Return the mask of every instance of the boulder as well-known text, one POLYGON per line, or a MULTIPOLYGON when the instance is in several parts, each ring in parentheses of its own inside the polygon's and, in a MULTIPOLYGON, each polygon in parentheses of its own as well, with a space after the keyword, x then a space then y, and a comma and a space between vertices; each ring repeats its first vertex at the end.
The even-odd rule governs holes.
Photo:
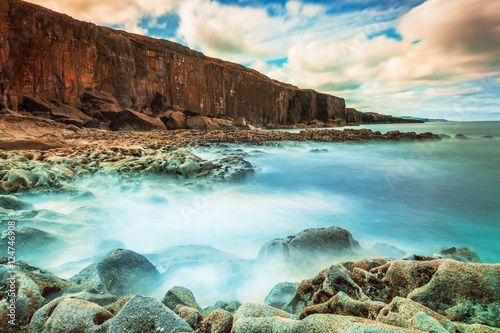
POLYGON ((83 112, 89 116, 95 118, 107 120, 112 120, 117 118, 122 110, 116 98, 110 94, 105 92, 100 92, 92 90, 87 90, 82 93, 81 99, 81 103, 83 112))
POLYGON ((227 131, 236 130, 236 128, 234 125, 233 121, 229 119, 213 118, 210 119, 219 126, 219 129, 227 131))
POLYGON ((152 264, 143 256, 130 250, 117 249, 107 254, 106 256, 90 265, 70 279, 70 282, 81 285, 91 291, 96 291, 102 293, 109 293, 118 296, 122 296, 134 293, 148 293, 153 291, 158 285, 160 281, 160 274, 152 264))
POLYGON ((256 303, 246 303, 238 309, 234 315, 233 326, 232 333, 249 332, 273 332, 273 326, 278 322, 289 322, 297 318, 291 314, 279 309, 256 303))
POLYGON ((267 243, 261 248, 258 255, 258 259, 265 260, 274 260, 283 261, 303 270, 308 272, 323 267, 326 263, 344 258, 356 257, 357 253, 360 249, 359 243, 353 239, 349 231, 338 227, 329 227, 331 228, 308 229, 303 231, 296 235, 281 239, 277 239, 267 243))
POLYGON ((185 321, 156 299, 139 295, 135 295, 127 302, 114 318, 104 323, 103 328, 103 332, 151 333, 164 332, 193 332, 193 330, 185 321))
POLYGON ((200 325, 203 319, 203 317, 201 313, 197 309, 190 307, 182 305, 177 305, 175 309, 174 308, 174 312, 194 329, 196 330, 200 325))
POLYGON ((179 286, 175 286, 168 291, 162 300, 162 303, 170 309, 174 310, 178 305, 182 305, 194 308, 200 311, 201 309, 199 305, 197 304, 194 296, 192 292, 188 289, 184 287, 179 286))
POLYGON ((30 203, 26 201, 24 201, 14 196, 10 195, 0 195, 0 207, 5 209, 16 210, 16 211, 21 210, 35 210, 35 207, 30 203))
POLYGON ((59 126, 64 126, 52 120, 37 117, 33 117, 12 115, 0 115, 0 149, 5 150, 47 149, 63 147, 67 145, 66 141, 63 137, 64 130, 59 126))
POLYGON ((111 125, 111 130, 122 130, 145 131, 158 131, 165 130, 166 128, 162 121, 158 118, 152 117, 142 113, 128 109, 119 112, 117 117, 112 120, 111 125))
POLYGON ((0 258, 0 297, 7 300, 7 292, 10 288, 10 281, 8 280, 12 275, 12 270, 14 273, 17 287, 16 296, 16 319, 20 325, 27 325, 35 312, 48 302, 64 293, 73 293, 81 291, 80 287, 70 283, 55 276, 50 273, 39 268, 28 265, 20 261, 16 261, 16 266, 12 269, 7 265, 8 261, 7 258, 0 258))
POLYGON ((180 111, 170 111, 160 117, 160 119, 168 130, 187 129, 188 127, 187 123, 186 122, 186 117, 184 113, 180 111))
POLYGON ((56 106, 48 102, 31 96, 25 95, 22 99, 22 108, 26 111, 35 114, 45 113, 49 113, 56 108, 56 106))
POLYGON ((204 309, 203 308, 203 313, 204 317, 208 316, 209 315, 214 311, 218 309, 220 309, 229 312, 230 314, 234 314, 243 304, 241 302, 237 301, 223 302, 225 301, 218 301, 212 306, 210 306, 204 309))
MULTIPOLYGON (((61 238, 55 234, 35 228, 27 227, 16 228, 15 238, 16 244, 16 256, 29 263, 43 267, 53 262, 55 258, 59 257, 66 243, 61 238)), ((9 247, 9 235, 7 231, 4 231, 0 240, 0 247, 6 249, 9 247)))
POLYGON ((193 332, 191 327, 172 311, 153 298, 136 295, 129 299, 116 315, 94 303, 73 298, 63 297, 58 298, 43 307, 35 313, 29 327, 30 331, 34 333, 51 332, 55 333, 59 332, 112 333, 116 332, 139 333, 178 332, 193 332))
POLYGON ((230 333, 233 325, 233 318, 232 314, 224 310, 220 309, 216 309, 210 313, 205 320, 203 320, 197 332, 200 333, 230 333))
POLYGON ((298 282, 294 283, 288 282, 281 282, 276 285, 273 288, 265 299, 264 304, 280 309, 283 309, 286 304, 292 299, 296 292, 296 290, 299 284, 298 282))
POLYGON ((246 126, 247 124, 246 119, 243 117, 239 117, 234 121, 234 125, 237 126, 246 126))
POLYGON ((81 111, 73 107, 66 105, 62 105, 58 107, 51 110, 50 111, 52 118, 57 121, 69 125, 74 125, 78 127, 84 127, 89 121, 93 121, 93 118, 87 115, 81 111))
POLYGON ((464 262, 479 263, 481 262, 479 257, 474 250, 470 248, 454 247, 449 247, 439 250, 438 254, 445 258, 451 259, 464 262))
POLYGON ((196 116, 192 116, 187 118, 186 121, 188 128, 193 129, 210 131, 211 130, 215 130, 219 129, 219 124, 216 122, 212 121, 212 119, 208 117, 198 115, 196 116))
POLYGON ((30 333, 43 333, 47 332, 56 333, 79 332, 97 332, 101 329, 101 325, 113 317, 113 314, 94 303, 72 298, 61 297, 54 300, 43 307, 34 314, 29 327, 30 333))
POLYGON ((469 138, 462 134, 457 134, 456 133, 455 138, 459 140, 464 140, 469 138))

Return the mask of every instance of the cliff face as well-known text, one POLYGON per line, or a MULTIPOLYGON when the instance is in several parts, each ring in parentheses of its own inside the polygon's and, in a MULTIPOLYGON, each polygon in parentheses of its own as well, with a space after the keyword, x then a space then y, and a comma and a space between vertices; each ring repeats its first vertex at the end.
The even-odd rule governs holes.
POLYGON ((359 116, 348 120, 344 99, 308 90, 301 90, 294 86, 276 81, 243 66, 209 57, 176 43, 132 34, 75 20, 69 17, 26 2, 14 0, 0 0, 0 39, 1 65, 0 82, 2 106, 15 110, 22 103, 24 95, 63 104, 82 109, 81 99, 85 91, 91 89, 108 93, 116 98, 121 108, 147 112, 153 114, 170 109, 195 111, 203 115, 226 116, 236 119, 242 117, 254 125, 288 125, 315 120, 335 122, 340 125, 350 122, 362 120, 359 116))

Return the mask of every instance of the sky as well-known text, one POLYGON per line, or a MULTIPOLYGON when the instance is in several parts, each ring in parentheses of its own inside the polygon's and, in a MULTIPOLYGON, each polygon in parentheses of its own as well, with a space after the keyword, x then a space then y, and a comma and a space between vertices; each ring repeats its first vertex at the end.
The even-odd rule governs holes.
POLYGON ((235 62, 257 70, 271 78, 345 98, 347 106, 366 112, 376 112, 385 114, 455 120, 500 120, 500 14, 500 0, 333 0, 327 1, 269 0, 28 0, 79 19, 127 31, 178 42, 209 56, 235 62))

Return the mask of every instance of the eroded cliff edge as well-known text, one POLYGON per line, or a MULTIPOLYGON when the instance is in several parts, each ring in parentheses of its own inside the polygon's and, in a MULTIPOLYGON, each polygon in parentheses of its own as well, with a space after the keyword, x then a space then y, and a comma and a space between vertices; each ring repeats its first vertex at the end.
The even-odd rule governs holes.
POLYGON ((209 116, 237 118, 243 117, 253 125, 267 126, 293 125, 317 120, 343 126, 347 123, 404 122, 408 120, 383 115, 361 113, 353 109, 346 109, 344 99, 310 90, 304 90, 269 78, 253 70, 240 65, 208 57, 179 44, 120 31, 76 20, 68 16, 26 2, 14 0, 0 0, 1 108, 22 109, 24 96, 30 96, 42 100, 65 104, 82 109, 82 94, 90 89, 109 93, 117 99, 121 108, 157 115, 168 110, 194 111, 209 116))

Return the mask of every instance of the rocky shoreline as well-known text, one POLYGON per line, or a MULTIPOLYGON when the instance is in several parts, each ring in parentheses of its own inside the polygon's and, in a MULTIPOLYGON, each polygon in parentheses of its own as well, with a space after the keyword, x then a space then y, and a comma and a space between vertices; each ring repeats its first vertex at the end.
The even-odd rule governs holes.
MULTIPOLYGON (((126 249, 104 228, 111 218, 108 213, 91 206, 82 206, 67 214, 35 209, 33 205, 14 196, 18 194, 63 193, 75 201, 91 199, 93 194, 76 186, 76 181, 96 176, 118 176, 127 187, 147 176, 164 176, 183 181, 188 186, 199 186, 203 183, 242 181, 254 172, 254 166, 230 144, 275 145, 290 142, 342 142, 440 140, 438 135, 394 132, 383 134, 369 130, 304 130, 297 133, 259 130, 184 130, 149 132, 115 132, 64 125, 45 119, 5 114, 0 120, 5 130, 0 139, 3 150, 0 154, 0 212, 2 230, 7 230, 7 220, 16 220, 17 236, 23 239, 23 249, 18 253, 21 260, 15 265, 16 315, 18 326, 8 326, 8 258, 0 258, 0 330, 16 332, 316 332, 500 332, 500 264, 482 264, 473 250, 465 248, 448 248, 426 256, 408 254, 384 243, 372 248, 364 248, 343 228, 309 229, 296 235, 270 241, 263 245, 256 260, 242 260, 212 248, 197 246, 172 248, 163 253, 141 254, 126 249), (228 281, 236 281, 234 276, 252 278, 252 270, 273 266, 310 276, 299 283, 282 281, 272 288, 263 303, 241 303, 237 300, 222 301, 204 308, 200 307, 191 291, 181 286, 165 288, 161 283, 176 265, 186 258, 192 258, 194 252, 199 260, 213 260, 234 270, 228 281), (89 252, 84 269, 69 279, 64 279, 44 269, 69 245, 89 252), (218 158, 208 160, 197 156, 195 149, 208 147, 218 158), (365 259, 367 252, 381 257, 365 259), (97 253, 99 257, 90 257, 90 253, 97 253)), ((6 248, 8 239, 4 232, 0 245, 6 248)))
MULTIPOLYGON (((0 258, 0 275, 2 283, 0 290, 0 331, 6 332, 218 332, 461 332, 500 332, 500 293, 499 288, 500 264, 482 264, 473 250, 466 248, 446 248, 430 256, 407 254, 401 259, 386 257, 341 261, 337 259, 360 250, 360 245, 347 230, 336 227, 319 229, 307 229, 296 235, 271 241, 263 246, 257 262, 284 262, 291 267, 303 267, 303 263, 311 264, 324 262, 325 256, 331 261, 317 275, 297 283, 283 282, 277 284, 262 303, 217 302, 212 306, 201 308, 190 290, 179 285, 163 291, 163 298, 148 297, 154 289, 162 289, 162 281, 165 277, 147 257, 129 250, 115 249, 102 255, 70 279, 62 279, 47 271, 20 261, 15 264, 16 316, 17 323, 14 327, 8 324, 10 310, 7 295, 11 274, 7 258, 0 258)), ((30 204, 8 196, 1 196, 4 212, 21 214, 48 213, 34 210, 30 204)))

